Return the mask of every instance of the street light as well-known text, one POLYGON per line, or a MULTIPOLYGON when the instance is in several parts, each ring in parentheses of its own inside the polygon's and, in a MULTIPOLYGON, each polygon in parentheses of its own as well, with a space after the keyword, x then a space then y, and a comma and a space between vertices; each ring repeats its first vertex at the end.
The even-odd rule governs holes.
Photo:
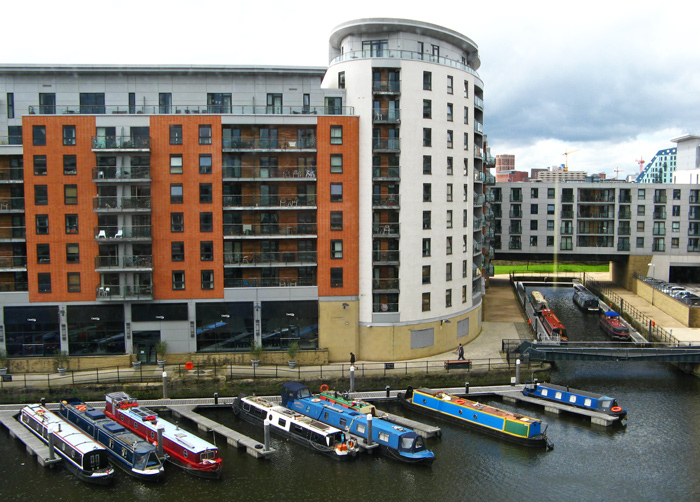
POLYGON ((287 336, 289 337, 293 337, 291 328, 292 324, 291 324, 295 315, 294 313, 286 313, 286 315, 288 318, 288 332, 287 336))
POLYGON ((651 263, 649 263, 648 266, 649 266, 651 270, 650 271, 651 277, 653 280, 654 276, 655 264, 651 263))
MULTIPOLYGON (((655 264, 651 263, 647 264, 650 268, 651 277, 653 280, 654 276, 655 264)), ((654 304, 654 291, 656 288, 655 284, 651 284, 652 290, 651 301, 652 307, 654 304)))

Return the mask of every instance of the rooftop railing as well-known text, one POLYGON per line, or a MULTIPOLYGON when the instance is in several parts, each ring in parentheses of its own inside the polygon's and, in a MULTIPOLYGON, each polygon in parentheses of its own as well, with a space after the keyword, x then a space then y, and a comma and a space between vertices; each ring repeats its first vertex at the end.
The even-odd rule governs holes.
POLYGON ((32 115, 37 114, 55 115, 78 114, 90 115, 103 114, 162 115, 182 114, 251 115, 354 115, 354 107, 348 106, 244 106, 218 105, 197 105, 177 104, 175 105, 143 105, 139 106, 117 105, 93 105, 87 106, 75 105, 50 107, 28 106, 28 113, 32 115))

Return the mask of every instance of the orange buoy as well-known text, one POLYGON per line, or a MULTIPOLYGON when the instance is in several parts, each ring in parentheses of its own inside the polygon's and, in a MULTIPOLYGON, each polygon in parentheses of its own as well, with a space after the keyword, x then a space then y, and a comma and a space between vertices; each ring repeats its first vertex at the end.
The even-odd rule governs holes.
POLYGON ((320 387, 320 391, 323 392, 327 391, 329 390, 329 386, 326 384, 322 384, 320 387))
POLYGON ((190 361, 189 361, 185 363, 185 369, 188 370, 192 370, 194 367, 193 363, 190 361))
POLYGON ((611 408, 611 410, 612 412, 617 413, 623 410, 622 409, 622 408, 618 406, 615 406, 611 408))

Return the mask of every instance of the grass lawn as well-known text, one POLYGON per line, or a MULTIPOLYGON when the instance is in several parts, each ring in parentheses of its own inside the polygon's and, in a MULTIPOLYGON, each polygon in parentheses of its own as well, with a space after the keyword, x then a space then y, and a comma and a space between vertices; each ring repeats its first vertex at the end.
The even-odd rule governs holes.
POLYGON ((530 264, 494 265, 494 274, 507 274, 511 272, 519 273, 536 272, 542 273, 565 272, 605 272, 609 270, 609 264, 594 265, 578 264, 568 264, 564 263, 560 264, 530 264))

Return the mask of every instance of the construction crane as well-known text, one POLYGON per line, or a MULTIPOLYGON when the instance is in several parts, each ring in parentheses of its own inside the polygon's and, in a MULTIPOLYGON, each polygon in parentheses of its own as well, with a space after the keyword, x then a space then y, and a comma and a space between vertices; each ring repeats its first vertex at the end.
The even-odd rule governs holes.
POLYGON ((565 156, 565 167, 564 171, 568 171, 568 155, 576 152, 580 150, 579 149, 575 149, 564 153, 563 155, 565 156))
POLYGON ((635 160, 639 165, 639 169, 640 175, 642 172, 644 167, 645 161, 642 156, 639 156, 643 158, 639 159, 635 160))

